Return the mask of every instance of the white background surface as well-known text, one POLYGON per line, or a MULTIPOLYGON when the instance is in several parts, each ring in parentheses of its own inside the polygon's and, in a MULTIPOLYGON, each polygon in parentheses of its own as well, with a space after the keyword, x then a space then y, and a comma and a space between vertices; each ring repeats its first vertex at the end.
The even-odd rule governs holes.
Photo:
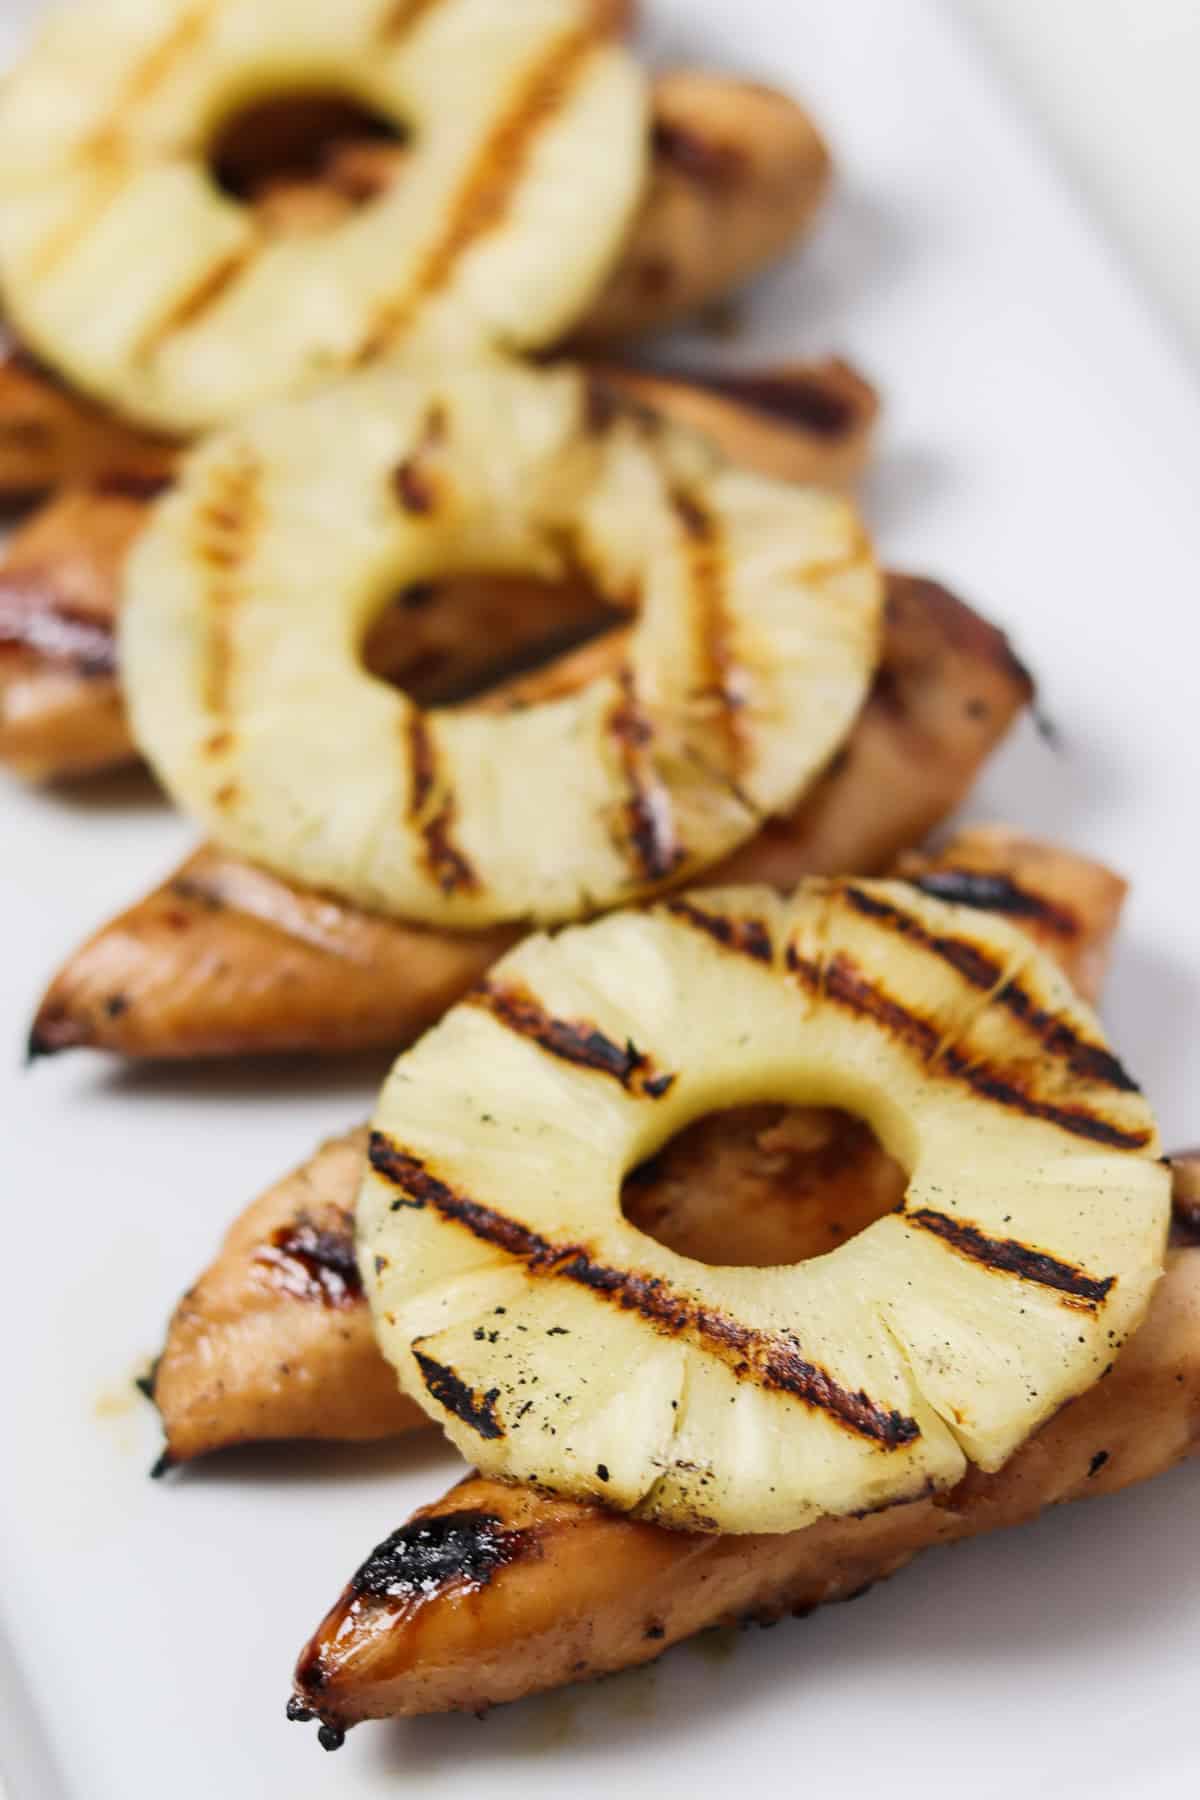
MULTIPOLYGON (((441 1491, 455 1464, 429 1440, 359 1452, 253 1454, 152 1487, 144 1472, 157 1446, 149 1413, 126 1402, 130 1376, 235 1209, 328 1132, 364 1112, 377 1071, 364 1067, 137 1073, 84 1057, 17 1074, 23 1030, 44 979, 80 933, 159 874, 189 834, 145 789, 125 782, 93 798, 54 799, 0 786, 3 933, 0 969, 0 1189, 4 1202, 5 1473, 0 1486, 0 1605, 23 1682, 0 1753, 11 1760, 16 1800, 253 1800, 396 1795, 582 1800, 670 1792, 888 1793, 890 1800, 1053 1792, 1059 1800, 1177 1800, 1194 1785, 1194 1673, 1200 1648, 1200 1570, 1193 1550, 1200 1467, 991 1541, 938 1554, 854 1605, 719 1649, 685 1648, 654 1670, 492 1717, 363 1729, 334 1760, 281 1718, 292 1656, 354 1565, 415 1504, 441 1491), (52 1774, 35 1733, 54 1742, 52 1774)), ((1200 463, 1200 407, 1126 273, 1089 229, 980 65, 920 0, 658 0, 662 44, 795 84, 828 123, 845 171, 835 210, 810 254, 764 286, 736 355, 840 347, 859 357, 888 393, 888 432, 867 499, 887 559, 943 576, 1015 631, 1066 739, 1058 758, 1024 730, 987 775, 975 811, 1016 820, 1112 859, 1137 881, 1108 1010, 1116 1044, 1160 1108, 1168 1140, 1200 1137, 1200 853, 1194 832, 1196 611, 1194 479, 1200 463)))
POLYGON ((967 19, 975 23, 1025 97, 1030 110, 1056 147, 1095 211, 1122 244, 1200 362, 1200 11, 1197 0, 950 0, 967 19))

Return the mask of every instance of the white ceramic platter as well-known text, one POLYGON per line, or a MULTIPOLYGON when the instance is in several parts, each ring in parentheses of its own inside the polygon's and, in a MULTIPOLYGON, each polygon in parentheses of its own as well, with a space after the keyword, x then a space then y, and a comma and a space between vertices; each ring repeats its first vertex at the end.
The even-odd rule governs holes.
MULTIPOLYGON (((14 1800, 310 1800, 406 1793, 494 1800, 747 1791, 985 1800, 1020 1793, 1177 1799, 1194 1786, 1200 1563, 1194 1551, 1200 1467, 998 1539, 935 1554, 861 1601, 796 1624, 673 1653, 657 1669, 491 1716, 362 1729, 335 1759, 282 1717, 293 1654, 363 1553, 454 1474, 454 1459, 431 1439, 366 1452, 254 1454, 151 1485, 154 1419, 127 1395, 131 1372, 156 1347, 165 1315, 239 1205, 327 1133, 364 1113, 379 1071, 371 1066, 134 1072, 83 1056, 21 1073, 23 1033, 42 982, 80 933, 167 868, 189 833, 137 782, 66 799, 0 788, 0 1318, 3 1328, 0 1690, 10 1711, 0 1742, 14 1800)), ((1160 1108, 1168 1142, 1200 1138, 1200 904, 1197 529, 1200 399, 1144 301, 1103 245, 951 16, 921 0, 652 0, 654 51, 754 71, 807 97, 832 134, 844 173, 836 203, 812 250, 760 290, 738 342, 686 346, 711 358, 840 348, 865 364, 888 394, 887 436, 868 500, 887 560, 942 576, 1014 631, 1065 739, 1057 756, 1026 729, 991 768, 973 810, 1056 835, 1118 864, 1136 883, 1107 1012, 1117 1044, 1160 1108)), ((4 0, 0 29, 16 45, 32 0, 4 0)))

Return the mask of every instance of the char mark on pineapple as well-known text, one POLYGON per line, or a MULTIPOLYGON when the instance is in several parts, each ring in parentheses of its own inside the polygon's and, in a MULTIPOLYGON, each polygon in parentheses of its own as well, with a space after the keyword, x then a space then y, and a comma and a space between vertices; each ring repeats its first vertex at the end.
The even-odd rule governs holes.
POLYGON ((817 1410, 845 1429, 889 1451, 904 1447, 920 1437, 918 1421, 875 1403, 864 1391, 850 1392, 819 1365, 805 1357, 800 1342, 791 1332, 767 1333, 718 1311, 659 1278, 598 1263, 581 1244, 555 1244, 515 1219, 456 1190, 384 1134, 374 1132, 368 1150, 371 1166, 384 1180, 403 1191, 392 1207, 432 1207, 446 1223, 456 1225, 523 1264, 528 1276, 564 1280, 625 1311, 636 1312, 662 1335, 685 1338, 720 1361, 739 1379, 817 1410))
POLYGON ((659 883, 670 878, 686 858, 686 851, 677 838, 670 793, 658 776, 652 757, 653 727, 638 698, 633 672, 626 664, 618 673, 619 699, 608 715, 607 727, 618 748, 628 796, 624 809, 623 845, 641 882, 659 883))
POLYGON ((485 1439, 493 1440, 505 1437, 505 1429, 497 1414, 495 1405, 501 1390, 493 1388, 481 1393, 473 1389, 450 1366, 439 1362, 414 1347, 414 1355, 426 1388, 438 1403, 485 1439))
POLYGON ((1033 920, 1056 935, 1072 941, 1080 935, 1080 920, 1068 909, 1031 890, 1023 888, 1009 875, 964 869, 942 868, 908 878, 909 884, 933 898, 983 911, 1033 920))
POLYGON ((451 783, 438 769, 435 743, 427 719, 419 709, 413 709, 407 723, 407 741, 410 770, 408 817, 422 839, 426 869, 445 895, 480 892, 481 884, 477 871, 453 836, 458 803, 451 783))
POLYGON ((764 922, 754 917, 731 918, 727 915, 706 910, 693 901, 679 899, 665 902, 666 910, 676 919, 704 933, 723 948, 768 965, 773 962, 774 952, 770 933, 764 922))
POLYGON ((529 991, 514 984, 485 980, 469 998, 470 1003, 486 1011, 515 1034, 528 1038, 550 1054, 577 1067, 586 1068, 615 1079, 626 1091, 656 1100, 670 1091, 676 1075, 659 1071, 651 1058, 628 1039, 622 1047, 590 1022, 561 1019, 549 1014, 529 991))
POLYGON ((871 1018, 915 1053, 924 1063, 936 1065, 940 1073, 963 1084, 979 1096, 1027 1117, 1045 1121, 1075 1136, 1119 1150, 1141 1151, 1149 1144, 1150 1132, 1144 1128, 1130 1130, 1079 1104, 1062 1104, 1042 1098, 1032 1090, 1027 1070, 990 1065, 945 1045, 942 1031, 868 980, 852 959, 840 951, 824 966, 802 957, 789 945, 786 964, 800 985, 859 1017, 871 1018))
POLYGON ((1103 1304, 1115 1284, 1116 1277, 1097 1278, 1076 1267, 1013 1239, 993 1237, 971 1224, 930 1208, 920 1208, 903 1214, 908 1223, 935 1236, 968 1259, 1000 1273, 1005 1273, 1053 1290, 1091 1311, 1103 1304))

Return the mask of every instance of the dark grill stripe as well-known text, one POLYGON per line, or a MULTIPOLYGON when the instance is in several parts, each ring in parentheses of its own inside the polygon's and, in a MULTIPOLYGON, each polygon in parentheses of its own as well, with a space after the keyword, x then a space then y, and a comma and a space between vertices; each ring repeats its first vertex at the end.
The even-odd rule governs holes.
POLYGON ((932 953, 955 969, 971 986, 986 992, 996 988, 1003 978, 1006 967, 967 939, 931 932, 923 921, 880 896, 848 884, 841 891, 852 909, 932 953))
POLYGON ((935 1236, 969 1259, 998 1272, 1014 1275, 1095 1307, 1103 1303, 1116 1283, 1116 1276, 1098 1278, 1016 1240, 993 1238, 974 1226, 933 1209, 922 1208, 903 1214, 908 1223, 935 1236))
POLYGON ((1126 1092, 1141 1091, 1115 1056, 1105 1048, 1082 1037, 1065 1019, 1040 1007, 1015 976, 998 988, 1003 976, 1003 966, 967 940, 930 932, 923 922, 880 897, 849 885, 842 890, 853 908, 934 953, 955 968, 971 985, 985 991, 996 989, 993 998, 1025 1026, 1049 1054, 1064 1060, 1075 1077, 1126 1092))
POLYGON ((838 953, 824 968, 796 954, 792 946, 788 953, 788 967, 807 991, 819 994, 859 1016, 873 1018, 927 1062, 938 1061, 938 1068, 979 1095, 1018 1113, 1052 1124, 1071 1134, 1121 1150, 1141 1150, 1149 1144, 1149 1129, 1126 1130, 1078 1105, 1059 1105, 1039 1098, 1022 1085, 1020 1072, 972 1061, 953 1048, 940 1051, 942 1036, 931 1024, 867 981, 855 964, 843 953, 838 953))
POLYGON ((500 1390, 495 1387, 481 1394, 472 1389, 452 1368, 436 1361, 414 1348, 414 1354, 425 1386, 438 1403, 485 1439, 494 1440, 504 1437, 505 1431, 494 1409, 500 1390))
POLYGON ((456 1224, 523 1264, 530 1277, 567 1279, 626 1311, 636 1312, 663 1336, 684 1337, 721 1361, 737 1376, 771 1392, 782 1393, 823 1414, 848 1431, 892 1452, 920 1438, 917 1420, 875 1404, 864 1391, 850 1392, 825 1370, 804 1357, 798 1341, 790 1334, 771 1335, 743 1324, 670 1287, 664 1280, 596 1263, 583 1245, 553 1243, 509 1216, 457 1192, 377 1130, 368 1144, 371 1167, 385 1180, 403 1190, 404 1197, 392 1206, 432 1207, 446 1222, 456 1224))
POLYGON ((995 995, 995 1000, 1028 1028, 1050 1054, 1065 1059, 1070 1072, 1078 1078, 1128 1093, 1140 1093, 1139 1085, 1127 1072, 1117 1057, 1104 1047, 1081 1037, 1066 1020, 1039 1007, 1031 995, 1014 978, 995 995))
POLYGON ((1129 1093, 1140 1092, 1138 1084, 1109 1050, 1084 1038, 1065 1019, 1040 1007, 1016 976, 998 987, 1004 973, 1001 965, 966 940, 930 932, 923 922, 882 898, 849 885, 842 890, 852 907, 931 951, 954 967, 970 984, 984 990, 996 989, 993 998, 1030 1031, 1049 1054, 1064 1060, 1075 1077, 1129 1093))
POLYGON ((528 990, 518 986, 485 980, 468 998, 468 1002, 487 1011, 514 1033, 531 1039, 551 1055, 576 1066, 586 1068, 615 1079, 626 1091, 658 1099, 671 1089, 677 1076, 658 1071, 651 1058, 628 1040, 623 1048, 589 1022, 560 1019, 548 1013, 528 990))
POLYGON ((706 673, 695 698, 714 701, 718 704, 726 774, 736 777, 744 767, 750 746, 741 714, 746 702, 745 672, 738 663, 734 647, 734 636, 726 602, 726 558, 719 521, 693 493, 675 492, 670 501, 685 538, 690 595, 697 650, 706 673))
POLYGON ((361 350, 359 361, 368 361, 408 325, 421 303, 447 286, 459 261, 476 243, 502 225, 512 196, 522 177, 541 128, 560 110, 597 40, 593 29, 583 28, 566 33, 531 70, 506 115, 500 119, 480 147, 456 196, 448 203, 444 227, 427 252, 408 289, 381 308, 361 350))
POLYGON ((441 4, 441 0, 398 0, 383 18, 378 29, 378 36, 383 43, 391 45, 413 33, 421 22, 441 4))
POLYGON ((258 256, 261 245, 256 241, 239 248, 217 262, 164 318, 155 322, 139 343, 135 354, 137 359, 144 362, 154 355, 171 336, 199 323, 205 315, 215 307, 233 283, 248 270, 258 256))
POLYGON ((459 892, 476 893, 483 887, 478 873, 454 838, 457 804, 453 789, 444 777, 439 779, 435 744, 424 713, 413 707, 406 723, 410 772, 409 819, 422 839, 426 867, 444 895, 451 896, 459 892))
POLYGON ((1078 938, 1081 928, 1079 919, 1067 909, 1030 890, 1021 887, 1008 875, 943 867, 906 880, 909 884, 933 898, 987 912, 1034 920, 1057 935, 1070 939, 1078 938))
POLYGON ((752 917, 735 917, 706 910, 691 900, 678 899, 665 902, 665 909, 671 916, 703 932, 723 947, 769 966, 773 962, 774 950, 769 930, 762 920, 752 917))
POLYGON ((624 664, 616 674, 620 697, 608 717, 607 726, 617 745, 628 796, 624 809, 624 831, 621 842, 635 866, 640 881, 658 883, 674 874, 687 854, 677 840, 669 791, 656 774, 651 753, 653 726, 639 703, 632 669, 624 664))
POLYGON ((206 601, 209 613, 209 635, 204 699, 207 709, 218 716, 228 713, 234 659, 231 615, 240 596, 239 572, 252 550, 260 519, 258 500, 262 469, 245 449, 236 459, 209 472, 207 490, 195 508, 194 552, 208 574, 206 601))
POLYGON ((179 60, 186 55, 202 40, 219 0, 202 0, 186 11, 161 42, 131 68, 114 97, 109 113, 89 134, 76 153, 81 166, 90 164, 95 175, 81 208, 58 226, 36 254, 37 275, 44 276, 76 245, 117 194, 129 175, 124 142, 124 122, 128 114, 150 97, 167 78, 179 60))

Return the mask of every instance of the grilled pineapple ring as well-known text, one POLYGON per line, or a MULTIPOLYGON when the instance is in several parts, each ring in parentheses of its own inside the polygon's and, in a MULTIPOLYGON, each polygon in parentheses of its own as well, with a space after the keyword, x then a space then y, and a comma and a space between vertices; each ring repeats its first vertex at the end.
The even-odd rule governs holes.
POLYGON ((121 623, 121 663, 135 737, 167 787, 223 844, 296 880, 403 917, 471 927, 501 919, 565 920, 606 907, 706 866, 757 831, 763 814, 790 808, 840 743, 863 701, 877 656, 881 584, 853 508, 844 500, 728 469, 690 433, 634 415, 612 416, 579 370, 538 371, 500 360, 437 372, 383 366, 256 417, 200 449, 133 553, 121 623), (505 714, 420 708, 364 671, 358 654, 375 611, 406 585, 481 568, 553 577, 583 563, 613 598, 641 601, 624 666, 566 697, 505 714))
POLYGON ((460 349, 488 341, 529 348, 555 339, 573 322, 609 271, 641 195, 646 165, 645 83, 629 52, 603 37, 592 5, 574 0, 202 0, 79 0, 52 16, 0 100, 0 283, 6 311, 29 346, 79 386, 141 424, 189 434, 367 358, 403 336, 430 333, 460 349), (208 170, 208 146, 230 113, 280 92, 344 92, 414 135, 404 174, 388 192, 316 238, 273 240, 251 210, 222 192, 208 170))
POLYGON ((582 1495, 685 1529, 775 1533, 955 1485, 969 1461, 993 1471, 1059 1406, 1098 1379, 1142 1316, 1161 1266, 1170 1200, 1151 1111, 1054 965, 1012 926, 924 897, 903 882, 810 883, 788 899, 766 889, 701 892, 524 943, 394 1067, 379 1104, 358 1212, 359 1256, 380 1343, 410 1393, 484 1471, 582 1495), (765 1099, 849 1106, 864 1114, 911 1175, 903 1207, 828 1255, 786 1269, 704 1267, 647 1239, 620 1213, 622 1177, 698 1115, 765 1099))

